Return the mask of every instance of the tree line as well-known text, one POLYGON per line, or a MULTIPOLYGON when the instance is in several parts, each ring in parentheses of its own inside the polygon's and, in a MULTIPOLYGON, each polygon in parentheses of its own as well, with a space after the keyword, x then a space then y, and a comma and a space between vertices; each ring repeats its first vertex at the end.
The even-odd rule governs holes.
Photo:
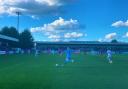
POLYGON ((34 47, 34 41, 33 37, 31 33, 28 29, 23 30, 25 31, 20 32, 14 27, 6 27, 8 26, 4 27, 0 30, 0 34, 3 35, 15 38, 19 40, 18 42, 9 41, 9 40, 0 39, 1 45, 1 46, 5 46, 9 48, 20 48, 25 50, 26 49, 30 49, 34 47))

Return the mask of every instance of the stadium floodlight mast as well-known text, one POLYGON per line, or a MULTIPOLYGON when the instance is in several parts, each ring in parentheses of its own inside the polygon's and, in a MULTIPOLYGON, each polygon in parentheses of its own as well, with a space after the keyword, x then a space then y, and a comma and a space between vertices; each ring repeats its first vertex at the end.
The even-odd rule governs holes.
POLYGON ((19 21, 20 19, 19 18, 22 13, 19 11, 14 12, 17 14, 17 29, 19 32, 19 26, 20 22, 19 21))

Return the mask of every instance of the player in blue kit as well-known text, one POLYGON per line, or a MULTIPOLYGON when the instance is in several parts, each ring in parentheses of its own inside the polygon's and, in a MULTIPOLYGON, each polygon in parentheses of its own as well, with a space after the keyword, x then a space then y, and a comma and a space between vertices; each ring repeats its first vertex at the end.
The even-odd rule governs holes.
POLYGON ((69 47, 68 47, 66 51, 66 62, 69 62, 71 59, 71 51, 69 47))

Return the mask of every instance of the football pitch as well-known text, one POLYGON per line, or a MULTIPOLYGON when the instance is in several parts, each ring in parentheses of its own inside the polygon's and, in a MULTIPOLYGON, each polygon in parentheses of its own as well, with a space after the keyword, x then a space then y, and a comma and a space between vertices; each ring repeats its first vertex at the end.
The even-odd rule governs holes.
POLYGON ((113 55, 113 63, 109 64, 107 60, 105 55, 93 55, 77 54, 73 54, 71 58, 75 60, 74 63, 71 63, 64 64, 65 57, 65 55, 59 56, 61 55, 43 54, 42 54, 36 57, 33 55, 25 55, 19 54, 21 55, 0 55, 0 89, 128 89, 128 55, 113 55), (59 66, 55 67, 57 63, 59 66), (65 66, 60 66, 63 65, 65 66))

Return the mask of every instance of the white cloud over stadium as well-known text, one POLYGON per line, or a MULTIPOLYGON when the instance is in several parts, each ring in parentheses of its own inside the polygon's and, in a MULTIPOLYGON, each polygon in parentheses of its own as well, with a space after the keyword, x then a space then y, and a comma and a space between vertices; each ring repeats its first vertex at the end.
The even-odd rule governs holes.
POLYGON ((101 42, 107 41, 108 42, 114 40, 112 39, 117 39, 117 33, 113 32, 114 33, 109 33, 104 36, 104 38, 99 38, 98 41, 101 42))
POLYGON ((116 38, 117 37, 117 33, 110 33, 106 35, 105 38, 107 40, 111 40, 116 38))
POLYGON ((64 37, 67 38, 76 38, 83 37, 83 33, 71 32, 72 33, 68 33, 64 34, 64 37))
POLYGON ((77 20, 69 19, 71 20, 65 20, 61 17, 59 17, 59 19, 54 21, 51 23, 45 24, 41 27, 39 27, 31 28, 31 32, 44 32, 42 31, 50 32, 61 31, 68 30, 79 29, 79 24, 77 20))
POLYGON ((35 27, 31 28, 31 32, 34 33, 39 33, 37 32, 41 33, 46 36, 50 39, 54 39, 52 40, 57 39, 61 39, 59 40, 63 39, 61 40, 68 39, 78 38, 82 37, 87 36, 87 34, 82 32, 80 29, 81 29, 79 22, 77 20, 69 19, 71 20, 66 20, 61 17, 58 17, 60 18, 56 20, 51 23, 45 24, 43 26, 39 27, 35 27))
POLYGON ((101 41, 110 41, 117 38, 117 33, 113 32, 113 33, 106 34, 104 39, 101 41))
POLYGON ((61 37, 58 35, 52 35, 54 34, 50 35, 49 34, 48 38, 53 39, 59 39, 61 37))

